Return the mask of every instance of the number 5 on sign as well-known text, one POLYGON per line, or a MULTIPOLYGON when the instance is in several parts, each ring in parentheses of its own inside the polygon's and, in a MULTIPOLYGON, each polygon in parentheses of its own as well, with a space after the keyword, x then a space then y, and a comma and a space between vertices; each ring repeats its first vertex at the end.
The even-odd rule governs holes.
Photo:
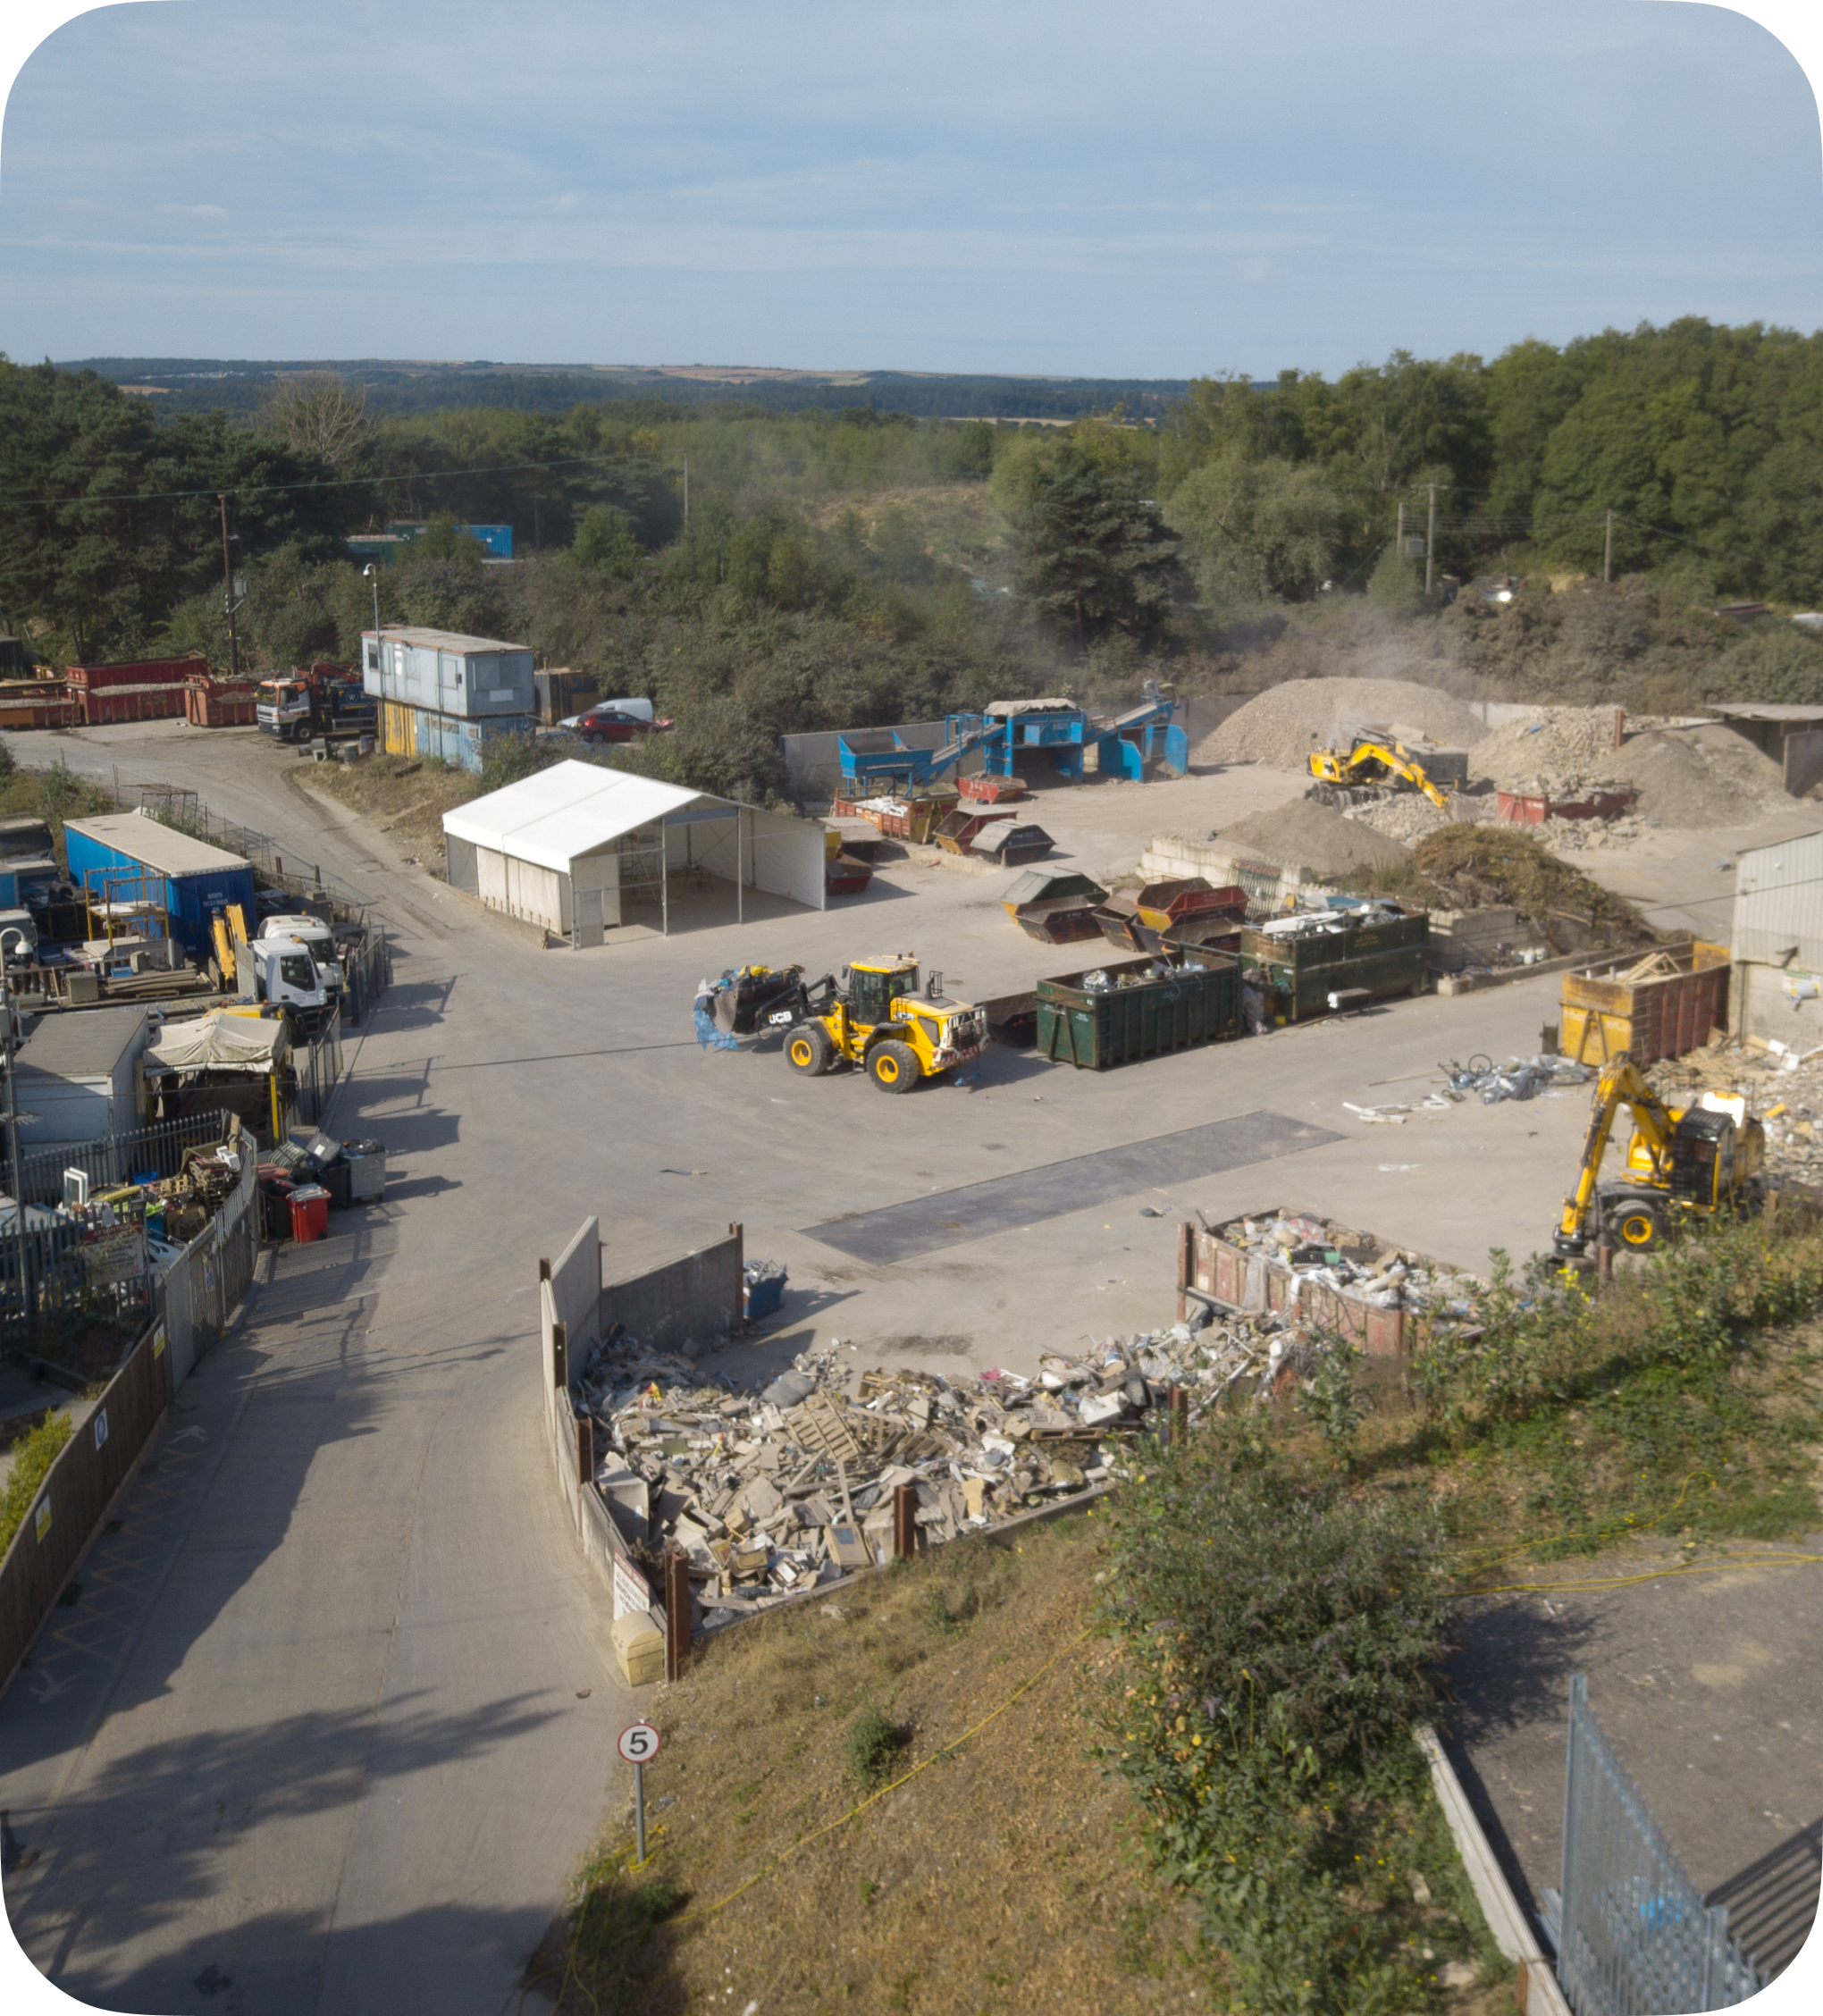
POLYGON ((640 1766, 652 1760, 659 1751, 661 1742, 659 1731, 647 1722, 636 1722, 622 1731, 617 1740, 618 1753, 625 1761, 640 1766))
POLYGON ((634 1766, 635 1777, 634 1800, 636 1827, 636 1860, 639 1866, 647 1861, 647 1843, 643 1794, 643 1772, 645 1765, 656 1757, 660 1748, 660 1736, 657 1729, 648 1723, 637 1722, 622 1730, 617 1739, 617 1751, 622 1759, 634 1766))

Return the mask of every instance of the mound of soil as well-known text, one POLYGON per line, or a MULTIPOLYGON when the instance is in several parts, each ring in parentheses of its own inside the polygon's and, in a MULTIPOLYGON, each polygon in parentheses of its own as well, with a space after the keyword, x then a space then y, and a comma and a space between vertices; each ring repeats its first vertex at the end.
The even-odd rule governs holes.
POLYGON ((1398 865, 1407 859, 1407 850, 1396 839, 1315 802, 1301 798, 1269 811, 1256 812, 1220 832, 1221 842, 1273 865, 1300 865, 1326 878, 1398 865))
POLYGON ((1366 727, 1397 728, 1445 746, 1466 749, 1478 742, 1486 733, 1479 718, 1453 696, 1437 688, 1399 679, 1332 677, 1293 680, 1267 689, 1228 718, 1193 752, 1193 762, 1259 763, 1301 772, 1312 750, 1335 746, 1350 733, 1366 727))

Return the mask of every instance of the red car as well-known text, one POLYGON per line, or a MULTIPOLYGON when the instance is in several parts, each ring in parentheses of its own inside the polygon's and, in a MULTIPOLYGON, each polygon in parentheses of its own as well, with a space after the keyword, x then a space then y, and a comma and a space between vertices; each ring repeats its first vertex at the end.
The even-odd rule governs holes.
POLYGON ((581 738, 589 743, 627 743, 649 732, 669 729, 673 724, 669 719, 643 718, 611 705, 602 705, 591 709, 567 724, 581 738))

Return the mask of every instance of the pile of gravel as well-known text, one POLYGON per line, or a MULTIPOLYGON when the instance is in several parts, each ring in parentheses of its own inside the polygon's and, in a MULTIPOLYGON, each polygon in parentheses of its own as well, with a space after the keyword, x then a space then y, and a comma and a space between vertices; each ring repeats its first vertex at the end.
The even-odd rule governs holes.
POLYGON ((1369 678, 1323 678, 1290 681, 1267 690, 1232 714, 1198 744, 1191 758, 1197 763, 1255 763, 1304 772, 1312 750, 1337 747, 1352 733, 1366 727, 1394 728, 1408 742, 1416 739, 1458 749, 1475 745, 1486 733, 1480 719, 1458 701, 1439 689, 1404 680, 1369 678))
POLYGON ((1219 840, 1239 856, 1278 866, 1300 865, 1320 878, 1344 876, 1371 868, 1393 866, 1407 858, 1406 846, 1368 825, 1314 801, 1299 799, 1266 811, 1256 812, 1219 833, 1219 840))

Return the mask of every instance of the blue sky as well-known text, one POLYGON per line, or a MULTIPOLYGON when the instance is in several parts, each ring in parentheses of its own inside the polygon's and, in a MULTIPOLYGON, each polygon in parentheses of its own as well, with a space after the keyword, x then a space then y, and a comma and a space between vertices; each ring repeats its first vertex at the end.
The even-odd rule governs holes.
POLYGON ((1430 355, 1694 314, 1823 325, 1823 163, 1815 97, 1799 65, 1763 28, 1724 9, 1613 0, 1493 5, 1409 0, 1105 4, 703 0, 687 11, 573 3, 365 7, 309 0, 100 9, 59 29, 34 53, 12 91, 0 136, 0 347, 12 356, 481 357, 513 361, 720 363, 1173 376, 1214 370, 1339 369, 1402 345, 1430 355))

